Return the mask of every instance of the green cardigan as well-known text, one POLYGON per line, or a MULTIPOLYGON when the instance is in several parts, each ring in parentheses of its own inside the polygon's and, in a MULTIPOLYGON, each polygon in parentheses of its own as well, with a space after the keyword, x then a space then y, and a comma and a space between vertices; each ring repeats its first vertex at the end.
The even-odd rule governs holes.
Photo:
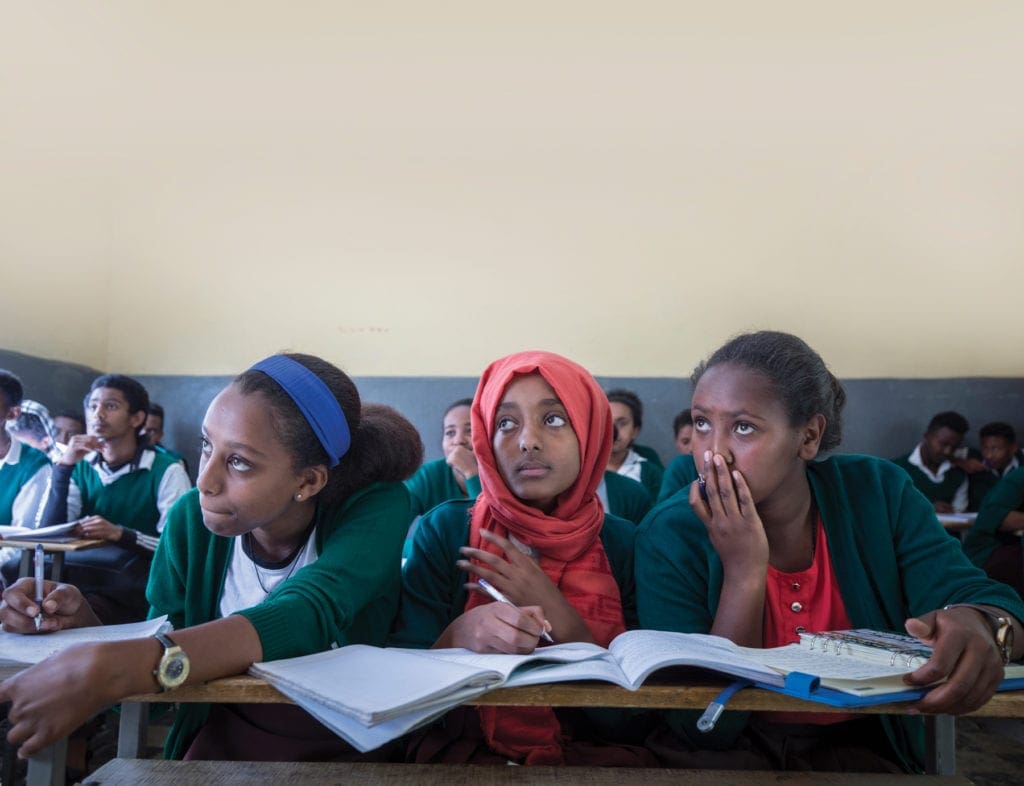
POLYGON ((410 494, 413 516, 421 515, 444 501, 470 498, 475 499, 480 492, 479 476, 467 479, 467 493, 463 492, 456 481, 453 472, 443 458, 423 464, 415 474, 404 482, 410 494))
MULTIPOLYGON (((410 517, 408 493, 400 483, 376 483, 352 495, 337 510, 316 509, 316 562, 302 568, 268 595, 263 604, 238 612, 250 621, 260 637, 265 661, 308 654, 352 643, 383 645, 397 607, 400 588, 400 555, 402 542, 410 517)), ((147 592, 152 618, 166 613, 175 628, 189 627, 220 618, 219 605, 235 539, 215 535, 203 525, 198 492, 195 488, 178 500, 170 511, 153 562, 147 592)), ((183 704, 179 708, 164 750, 168 758, 181 758, 208 715, 208 704, 183 704)))
POLYGON ((1015 469, 1006 474, 985 497, 974 524, 964 537, 963 550, 975 565, 982 566, 999 546, 1020 543, 1020 538, 1012 532, 1000 532, 999 527, 1008 513, 1024 509, 1024 466, 1015 469))
MULTIPOLYGON (((995 583, 966 559, 957 541, 949 537, 937 520, 932 504, 916 489, 907 474, 888 461, 866 456, 837 456, 807 465, 808 482, 824 525, 828 547, 846 611, 853 626, 903 632, 904 620, 957 602, 990 603, 1024 620, 1024 604, 1009 587, 995 583)), ((703 525, 682 495, 677 495, 655 507, 640 526, 637 537, 637 597, 640 622, 644 628, 707 633, 713 624, 723 581, 723 568, 703 525)), ((727 713, 713 733, 699 736, 694 729, 696 714, 679 712, 667 717, 676 732, 697 747, 728 748, 746 722, 746 713, 727 713)), ((906 767, 921 767, 923 756, 922 724, 918 718, 881 716, 885 729, 906 767)))
POLYGON ((689 454, 682 454, 672 459, 665 471, 656 501, 660 503, 682 489, 687 489, 693 481, 697 479, 698 474, 693 456, 689 454))
POLYGON ((923 493, 931 502, 943 502, 952 503, 957 491, 967 478, 967 474, 957 467, 950 467, 943 476, 943 480, 937 483, 932 480, 918 467, 909 462, 912 452, 891 460, 908 473, 917 489, 923 493))
POLYGON ((608 500, 608 513, 638 525, 650 510, 652 506, 651 498, 645 488, 637 481, 612 471, 604 472, 605 488, 608 500))
MULTIPOLYGON (((20 450, 20 457, 17 464, 0 463, 0 525, 12 525, 14 503, 21 489, 43 468, 50 466, 50 461, 45 454, 25 444, 14 447, 14 437, 11 437, 11 450, 20 450)), ((18 522, 19 525, 35 526, 33 522, 18 522)))
MULTIPOLYGON (((468 543, 471 501, 448 501, 433 509, 422 518, 414 534, 411 553, 402 571, 402 593, 400 610, 394 630, 388 641, 390 647, 430 648, 447 626, 464 611, 468 593, 464 586, 470 579, 469 574, 456 565, 457 560, 463 559, 459 549, 468 543)), ((634 569, 634 545, 636 526, 612 515, 606 515, 600 536, 620 591, 627 628, 636 627, 634 569)))

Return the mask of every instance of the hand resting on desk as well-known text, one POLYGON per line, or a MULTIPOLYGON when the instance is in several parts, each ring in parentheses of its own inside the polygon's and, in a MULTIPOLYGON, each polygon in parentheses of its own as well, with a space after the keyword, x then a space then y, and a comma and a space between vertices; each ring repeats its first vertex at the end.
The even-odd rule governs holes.
MULTIPOLYGON (((46 633, 71 628, 102 625, 76 586, 44 580, 43 620, 38 633, 46 633)), ((37 633, 34 620, 39 610, 35 598, 35 581, 31 578, 22 578, 5 590, 0 603, 0 624, 5 631, 29 634, 37 633)))
MULTIPOLYGON (((959 714, 971 712, 982 706, 991 698, 1004 675, 1004 665, 988 623, 979 611, 966 607, 934 611, 906 621, 906 631, 933 648, 933 655, 924 665, 903 679, 908 685, 926 686, 943 679, 947 680, 932 690, 914 706, 922 712, 944 714, 959 714)), ((1014 648, 1013 657, 1020 657, 1021 646, 1019 642, 1014 648)), ((1013 626, 1019 630, 1019 622, 1013 626)))

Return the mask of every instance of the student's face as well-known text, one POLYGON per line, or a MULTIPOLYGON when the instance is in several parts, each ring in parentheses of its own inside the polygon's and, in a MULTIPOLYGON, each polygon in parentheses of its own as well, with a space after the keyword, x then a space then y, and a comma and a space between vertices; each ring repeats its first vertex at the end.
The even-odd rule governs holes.
POLYGON ((617 436, 612 446, 612 454, 624 454, 631 446, 639 433, 639 429, 636 428, 631 409, 625 404, 618 402, 609 402, 613 419, 613 423, 617 430, 617 436))
POLYGON ((731 469, 737 469, 748 483, 755 505, 768 501, 798 475, 803 476, 805 462, 816 455, 818 441, 805 445, 805 427, 793 427, 783 404, 778 398, 774 387, 765 375, 731 364, 721 364, 708 369, 697 384, 692 400, 693 432, 693 452, 699 471, 703 472, 705 450, 723 455, 731 469))
POLYGON ((675 444, 680 455, 688 455, 693 453, 692 441, 693 435, 693 427, 691 423, 683 426, 677 431, 675 439, 675 444))
POLYGON ((580 472, 580 445, 564 407, 549 384, 537 374, 516 377, 507 388, 496 413, 493 447, 496 464, 503 480, 513 494, 528 505, 549 513, 554 509, 558 496, 575 482, 580 472))
POLYGON ((261 394, 243 395, 232 385, 220 392, 210 405, 203 422, 200 460, 197 481, 204 524, 213 533, 228 537, 239 535, 258 527, 270 527, 285 516, 295 502, 294 497, 302 483, 302 476, 292 470, 292 455, 279 440, 273 427, 271 409, 261 394))
POLYGON ((470 406, 460 406, 452 409, 443 417, 443 433, 442 446, 443 454, 447 458, 456 447, 463 447, 472 451, 470 406))
POLYGON ((137 433, 147 415, 143 410, 133 413, 129 413, 129 404, 123 392, 116 388, 100 387, 90 393, 85 409, 88 433, 108 441, 120 439, 137 433))
POLYGON ((156 445, 162 443, 163 431, 163 418, 158 415, 148 414, 145 422, 144 433, 147 437, 150 445, 156 445))
POLYGON ((921 445, 922 458, 926 464, 937 465, 950 458, 959 447, 963 439, 962 435, 947 427, 941 427, 933 431, 925 433, 921 445))
POLYGON ((1001 472, 1009 465, 1017 448, 1016 444, 998 436, 982 437, 981 444, 981 451, 986 464, 996 471, 1001 472))
POLYGON ((63 445, 67 445, 72 436, 85 433, 86 430, 83 422, 66 416, 57 416, 54 420, 55 438, 56 442, 63 445))

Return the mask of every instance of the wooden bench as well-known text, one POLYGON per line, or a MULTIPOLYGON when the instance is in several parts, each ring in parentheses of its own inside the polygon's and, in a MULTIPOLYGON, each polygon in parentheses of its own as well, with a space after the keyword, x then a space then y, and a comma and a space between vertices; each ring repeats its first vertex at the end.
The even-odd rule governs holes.
POLYGON ((970 780, 960 776, 915 776, 911 775, 811 772, 775 772, 580 767, 541 767, 348 763, 307 763, 203 761, 189 762, 153 760, 116 759, 109 762, 83 781, 84 786, 178 786, 184 783, 202 783, 211 786, 248 786, 255 783, 281 783, 317 786, 354 783, 418 786, 496 786, 505 784, 615 786, 639 782, 648 786, 762 786, 769 783, 787 786, 970 786, 970 780))

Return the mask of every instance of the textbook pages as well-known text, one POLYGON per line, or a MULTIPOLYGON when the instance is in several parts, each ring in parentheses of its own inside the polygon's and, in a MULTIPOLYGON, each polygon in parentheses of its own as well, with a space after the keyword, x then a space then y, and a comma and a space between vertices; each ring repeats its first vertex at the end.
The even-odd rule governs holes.
POLYGON ((150 637, 156 633, 170 628, 166 616, 136 623, 67 629, 50 633, 34 634, 23 634, 0 631, 0 665, 19 664, 29 665, 37 663, 73 645, 81 643, 104 642, 150 637))
POLYGON ((37 541, 48 540, 73 540, 72 531, 79 522, 75 521, 35 528, 6 525, 0 525, 0 539, 37 541))
MULTIPOLYGON (((826 648, 821 637, 774 649, 743 648, 717 636, 634 629, 618 636, 607 650, 592 644, 572 643, 543 647, 528 655, 480 654, 461 649, 419 650, 354 645, 298 658, 254 664, 249 673, 263 678, 360 750, 369 750, 439 716, 456 705, 474 699, 490 689, 580 680, 601 680, 635 691, 652 672, 671 666, 699 667, 750 681, 764 687, 830 705, 850 707, 916 699, 925 691, 906 686, 901 678, 921 664, 887 652, 873 660, 855 657, 851 646, 837 658, 834 643, 826 648)), ((1024 677, 1024 666, 1008 667, 1007 677, 1024 677)))

